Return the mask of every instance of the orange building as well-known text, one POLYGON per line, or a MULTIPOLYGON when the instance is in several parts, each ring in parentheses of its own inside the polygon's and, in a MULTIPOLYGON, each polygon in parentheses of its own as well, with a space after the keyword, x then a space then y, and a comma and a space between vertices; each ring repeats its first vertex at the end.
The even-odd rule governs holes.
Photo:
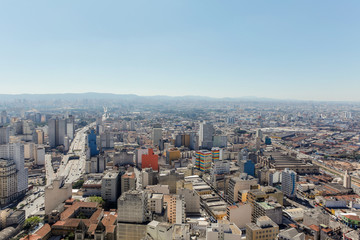
POLYGON ((153 151, 153 149, 149 148, 148 150, 148 154, 143 154, 142 157, 142 166, 140 166, 144 169, 145 168, 152 168, 154 170, 158 171, 158 155, 155 155, 153 151))

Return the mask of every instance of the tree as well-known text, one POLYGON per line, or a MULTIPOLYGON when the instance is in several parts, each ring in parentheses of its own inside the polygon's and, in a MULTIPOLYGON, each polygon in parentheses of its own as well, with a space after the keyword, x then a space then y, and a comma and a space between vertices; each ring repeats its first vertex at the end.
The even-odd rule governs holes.
POLYGON ((90 202, 96 202, 100 204, 103 204, 104 203, 104 199, 103 201, 102 197, 95 196, 91 196, 88 198, 90 202))
POLYGON ((79 189, 83 186, 84 180, 78 180, 77 182, 73 183, 73 184, 72 188, 75 189, 79 189))
POLYGON ((41 218, 37 216, 32 216, 34 217, 30 217, 25 220, 24 227, 25 230, 29 230, 27 231, 29 232, 33 229, 41 222, 41 218))

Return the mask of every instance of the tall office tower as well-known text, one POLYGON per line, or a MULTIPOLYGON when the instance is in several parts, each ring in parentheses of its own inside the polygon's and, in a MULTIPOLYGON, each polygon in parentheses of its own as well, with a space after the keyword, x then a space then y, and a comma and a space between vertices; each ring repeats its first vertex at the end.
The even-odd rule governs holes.
POLYGON ((103 120, 102 122, 102 117, 97 117, 96 120, 96 132, 99 134, 103 133, 102 132, 102 126, 103 120))
POLYGON ((121 193, 124 193, 130 190, 135 190, 136 188, 136 180, 135 173, 133 172, 127 172, 121 176, 121 193))
POLYGON ((0 159, 0 190, 1 188, 0 195, 0 205, 4 206, 4 205, 8 204, 17 198, 17 172, 15 163, 11 160, 6 160, 0 159))
POLYGON ((49 144, 51 148, 58 146, 56 144, 56 119, 53 118, 48 121, 48 134, 49 144))
POLYGON ((263 135, 261 129, 257 129, 256 134, 256 138, 258 138, 262 139, 263 137, 263 135))
POLYGON ((10 144, 0 145, 0 158, 2 158, 6 160, 12 160, 15 162, 17 171, 17 191, 20 195, 26 192, 28 185, 28 169, 24 167, 24 145, 20 143, 8 143, 10 144))
POLYGON ((178 195, 164 195, 164 201, 167 205, 167 219, 169 223, 174 224, 181 224, 185 222, 185 202, 182 196, 178 195))
POLYGON ((195 132, 191 132, 189 135, 189 146, 190 150, 198 150, 199 148, 199 137, 195 132))
POLYGON ((296 179, 297 175, 294 171, 287 168, 285 168, 285 169, 282 173, 282 185, 281 189, 284 194, 288 197, 295 197, 296 193, 296 179))
POLYGON ((155 146, 159 146, 160 139, 162 139, 162 128, 160 124, 155 124, 153 127, 152 138, 154 147, 155 146))
POLYGON ((0 126, 0 144, 5 144, 9 143, 9 129, 8 127, 0 126))
POLYGON ((48 130, 49 144, 51 148, 53 148, 60 145, 64 145, 64 139, 66 135, 66 120, 61 118, 53 118, 48 121, 48 130))
POLYGON ((349 175, 347 169, 344 176, 343 186, 346 188, 351 188, 351 176, 349 175))
POLYGON ((90 155, 91 157, 96 156, 99 152, 97 148, 96 138, 96 134, 94 129, 91 129, 89 133, 88 134, 88 146, 90 149, 90 155))
POLYGON ((75 117, 71 116, 67 119, 66 120, 66 133, 67 137, 71 140, 73 140, 75 134, 74 119, 74 118, 75 117))
POLYGON ((200 124, 199 135, 199 143, 202 148, 210 150, 213 146, 213 142, 214 128, 212 124, 203 122, 203 123, 200 124))
POLYGON ((126 192, 121 195, 118 200, 118 222, 123 223, 146 223, 149 219, 148 205, 148 201, 147 192, 143 191, 133 190, 132 191, 126 192))
POLYGON ((200 150, 195 153, 196 154, 196 158, 195 167, 199 169, 201 171, 206 172, 210 171, 212 162, 212 152, 204 150, 200 150))
POLYGON ((58 142, 59 144, 57 145, 64 145, 64 141, 66 134, 66 120, 64 119, 58 119, 58 142))
POLYGON ((255 240, 259 239, 268 240, 273 240, 277 239, 277 236, 279 232, 279 226, 267 216, 262 216, 257 219, 256 223, 250 223, 246 225, 246 239, 249 240, 255 240))

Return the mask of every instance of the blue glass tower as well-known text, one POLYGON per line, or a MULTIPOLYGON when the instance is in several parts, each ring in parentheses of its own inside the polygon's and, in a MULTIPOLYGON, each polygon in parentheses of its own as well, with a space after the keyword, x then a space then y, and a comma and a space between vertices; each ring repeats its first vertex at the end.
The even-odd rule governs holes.
POLYGON ((90 149, 90 156, 94 156, 98 154, 100 152, 97 149, 96 138, 96 134, 94 129, 91 129, 90 133, 88 135, 88 145, 90 149))
POLYGON ((255 164, 250 160, 249 160, 245 162, 244 165, 244 172, 248 174, 248 175, 255 176, 255 164))

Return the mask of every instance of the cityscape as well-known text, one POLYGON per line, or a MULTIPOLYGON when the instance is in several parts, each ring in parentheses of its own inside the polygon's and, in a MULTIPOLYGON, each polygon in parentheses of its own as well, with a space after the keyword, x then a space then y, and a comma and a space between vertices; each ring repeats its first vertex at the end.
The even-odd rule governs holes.
POLYGON ((0 165, 1 239, 236 239, 357 239, 360 216, 360 174, 359 170, 360 124, 360 105, 351 103, 304 102, 225 99, 174 99, 163 97, 154 97, 144 103, 141 97, 133 96, 127 101, 128 96, 100 96, 89 94, 76 94, 76 100, 54 96, 53 101, 42 101, 43 96, 34 95, 30 98, 23 94, 22 99, 1 101, 0 154, 0 165))
POLYGON ((299 0, 289 1, 259 0, 255 1, 237 0, 220 1, 210 0, 111 0, 41 1, 18 0, 0 2, 0 240, 360 240, 360 1, 299 0))

